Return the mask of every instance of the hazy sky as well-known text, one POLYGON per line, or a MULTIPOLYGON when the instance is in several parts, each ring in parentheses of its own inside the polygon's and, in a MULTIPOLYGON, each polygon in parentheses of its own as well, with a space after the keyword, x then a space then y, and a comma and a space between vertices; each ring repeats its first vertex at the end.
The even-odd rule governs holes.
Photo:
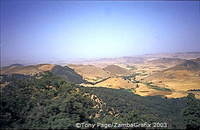
POLYGON ((36 0, 35 2, 30 0, 27 2, 20 0, 3 0, 1 3, 1 59, 3 64, 7 64, 11 62, 19 62, 24 61, 28 62, 41 61, 64 60, 82 58, 112 57, 138 55, 148 53, 172 52, 193 51, 200 51, 200 1, 195 1, 187 2, 181 1, 171 2, 165 1, 149 2, 145 1, 141 2, 137 1, 120 1, 116 2, 112 1, 74 1, 61 1, 47 0, 42 1, 36 0))

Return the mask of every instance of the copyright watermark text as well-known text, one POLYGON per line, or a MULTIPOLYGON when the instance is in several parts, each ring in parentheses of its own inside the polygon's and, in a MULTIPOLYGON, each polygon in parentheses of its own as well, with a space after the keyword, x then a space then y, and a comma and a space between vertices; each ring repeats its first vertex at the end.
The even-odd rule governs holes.
POLYGON ((76 123, 75 126, 77 128, 106 128, 104 129, 111 128, 167 128, 168 124, 167 126, 167 123, 163 122, 156 122, 150 123, 146 122, 142 123, 137 123, 137 122, 135 123, 123 123, 125 124, 115 123, 107 124, 101 123, 97 123, 93 124, 89 123, 76 123))

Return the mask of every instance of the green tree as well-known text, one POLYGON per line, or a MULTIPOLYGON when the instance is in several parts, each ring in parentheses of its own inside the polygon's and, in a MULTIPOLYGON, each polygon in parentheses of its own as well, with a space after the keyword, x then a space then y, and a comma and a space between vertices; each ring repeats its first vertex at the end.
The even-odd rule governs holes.
POLYGON ((196 99, 194 94, 190 93, 189 95, 188 93, 187 100, 187 107, 183 110, 183 114, 184 120, 186 124, 187 129, 200 129, 200 100, 196 99))

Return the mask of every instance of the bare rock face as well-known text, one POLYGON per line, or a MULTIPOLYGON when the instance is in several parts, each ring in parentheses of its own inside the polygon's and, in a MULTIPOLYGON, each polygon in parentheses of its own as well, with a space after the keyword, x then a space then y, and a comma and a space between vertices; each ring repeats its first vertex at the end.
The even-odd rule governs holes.
POLYGON ((101 99, 96 95, 88 93, 86 93, 83 95, 89 98, 93 101, 94 101, 94 106, 92 107, 98 109, 98 111, 92 115, 90 115, 90 118, 98 118, 106 114, 113 115, 113 116, 118 115, 116 111, 115 112, 114 108, 107 108, 107 107, 106 103, 101 100, 103 99, 101 99))

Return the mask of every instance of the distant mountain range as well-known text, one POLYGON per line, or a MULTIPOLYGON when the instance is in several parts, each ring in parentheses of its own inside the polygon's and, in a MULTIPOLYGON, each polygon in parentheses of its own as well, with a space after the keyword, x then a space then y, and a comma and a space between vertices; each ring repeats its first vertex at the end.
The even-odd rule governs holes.
MULTIPOLYGON (((167 77, 169 73, 171 75, 173 76, 171 77, 176 77, 176 76, 177 74, 184 73, 193 74, 191 73, 196 73, 200 72, 200 64, 199 60, 200 58, 196 58, 198 59, 184 60, 178 60, 179 62, 180 63, 172 67, 159 72, 152 75, 146 78, 150 79, 154 77, 155 78, 167 77)), ((179 74, 177 77, 180 78, 182 77, 179 74)), ((166 59, 166 62, 169 62, 169 59, 166 59)), ((170 58, 170 62, 173 61, 171 62, 175 62, 171 59, 170 58)), ((174 60, 177 61, 177 59, 174 60)))
POLYGON ((192 71, 196 71, 194 72, 200 71, 200 62, 198 62, 198 59, 200 58, 192 60, 187 60, 182 63, 171 68, 166 70, 166 71, 169 70, 183 70, 192 71))

